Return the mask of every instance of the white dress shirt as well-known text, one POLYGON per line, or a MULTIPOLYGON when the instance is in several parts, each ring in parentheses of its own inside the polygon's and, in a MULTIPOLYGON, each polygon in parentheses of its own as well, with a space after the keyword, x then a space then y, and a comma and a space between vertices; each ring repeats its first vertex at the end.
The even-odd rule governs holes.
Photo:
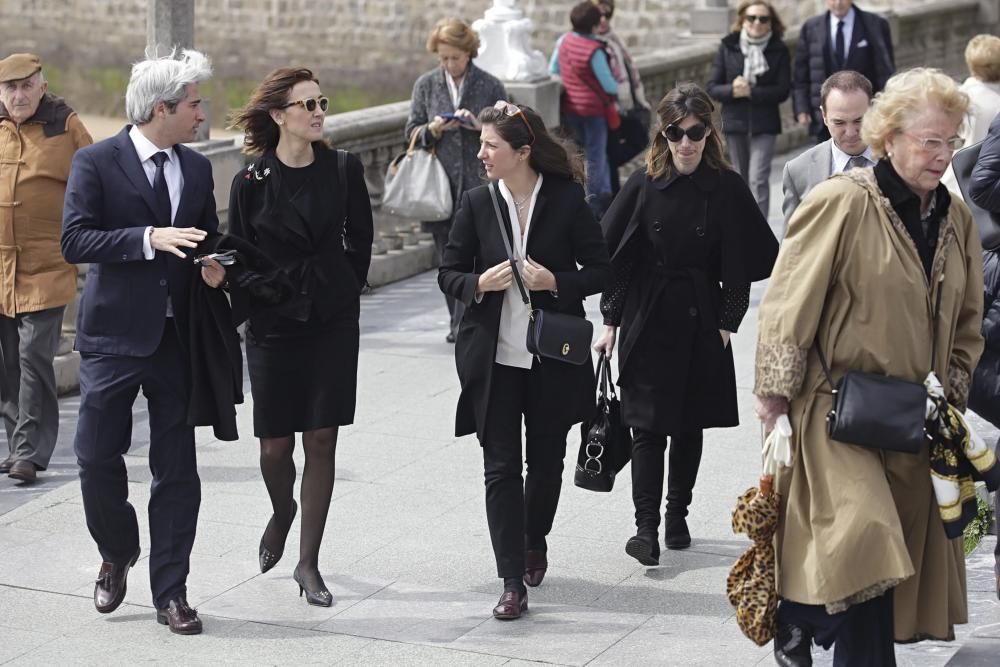
POLYGON ((838 19, 832 12, 829 12, 830 26, 831 51, 836 57, 836 38, 838 23, 843 20, 844 24, 843 28, 844 42, 845 49, 844 54, 845 64, 849 55, 852 43, 853 30, 856 13, 853 5, 843 19, 838 19))
MULTIPOLYGON (((530 369, 533 361, 533 356, 527 349, 527 335, 529 320, 529 313, 523 302, 516 280, 505 290, 501 313, 495 362, 502 365, 530 369)), ((498 181, 498 191, 505 201, 509 212, 514 234, 511 243, 515 261, 519 269, 523 266, 526 255, 525 247, 530 231, 531 220, 543 179, 543 175, 539 173, 527 210, 527 222, 522 236, 520 229, 513 197, 503 180, 498 181)))
MULTIPOLYGON (((853 156, 845 152, 838 147, 835 141, 831 141, 832 163, 832 169, 831 174, 837 174, 843 172, 847 167, 850 160, 853 156)), ((871 147, 867 146, 864 152, 860 155, 868 160, 867 167, 874 166, 876 162, 871 147)))
MULTIPOLYGON (((174 148, 160 149, 141 133, 136 125, 131 127, 129 136, 134 146, 151 188, 152 188, 156 170, 156 166, 151 158, 158 152, 165 152, 169 158, 164 164, 164 174, 169 194, 171 205, 171 225, 176 215, 183 187, 183 174, 174 148)), ((154 259, 155 253, 150 243, 150 235, 154 226, 148 226, 145 232, 143 240, 143 253, 146 260, 154 259)))
POLYGON ((445 71, 445 78, 454 110, 458 110, 465 79, 463 77, 460 84, 456 85, 452 76, 445 71))

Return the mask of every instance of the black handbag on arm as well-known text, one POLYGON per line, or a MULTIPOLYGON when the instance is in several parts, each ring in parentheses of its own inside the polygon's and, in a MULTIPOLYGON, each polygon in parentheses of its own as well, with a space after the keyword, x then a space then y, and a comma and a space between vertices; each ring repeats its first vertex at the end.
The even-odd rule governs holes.
POLYGON ((574 477, 574 485, 595 492, 611 492, 616 475, 631 459, 632 439, 630 430, 622 421, 620 404, 615 391, 611 373, 611 362, 602 351, 598 359, 597 378, 598 391, 597 402, 593 416, 581 424, 581 440, 574 477))
POLYGON ((593 335, 593 325, 589 320, 575 315, 533 308, 517 267, 500 208, 495 185, 492 181, 488 186, 493 203, 497 220, 514 277, 524 303, 529 312, 529 322, 526 342, 528 351, 538 357, 551 358, 577 365, 586 364, 590 359, 590 346, 593 335))
MULTIPOLYGON (((929 393, 923 384, 890 376, 858 371, 848 371, 838 383, 834 383, 825 356, 817 341, 816 347, 826 380, 833 390, 833 407, 827 416, 828 433, 832 440, 873 448, 913 454, 919 453, 928 437, 926 431, 926 407, 929 393)), ((937 325, 942 291, 939 284, 934 313, 932 343, 931 370, 934 369, 936 357, 937 325)))

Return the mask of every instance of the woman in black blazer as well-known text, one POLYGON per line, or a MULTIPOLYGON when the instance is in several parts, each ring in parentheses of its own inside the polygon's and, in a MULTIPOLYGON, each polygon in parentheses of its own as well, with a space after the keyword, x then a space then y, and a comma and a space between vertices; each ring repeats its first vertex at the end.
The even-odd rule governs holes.
POLYGON ((707 88, 709 95, 722 103, 722 129, 734 168, 746 181, 763 215, 768 216, 770 187, 769 181, 776 138, 781 133, 780 104, 789 97, 791 84, 791 58, 789 50, 783 41, 784 25, 770 2, 763 0, 744 0, 739 6, 731 33, 723 37, 710 72, 707 88))
MULTIPOLYGON (((558 360, 534 358, 526 347, 528 314, 515 284, 488 185, 463 193, 439 272, 440 288, 467 306, 456 341, 456 364, 462 389, 457 409, 456 436, 475 432, 483 449, 488 522, 500 579, 504 579, 504 591, 492 614, 499 619, 517 619, 527 608, 526 585, 540 585, 547 567, 547 538, 557 509, 568 429, 584 419, 593 408, 595 384, 592 364, 572 365, 558 360), (526 433, 527 477, 522 481, 521 429, 523 414, 526 433)), ((533 307, 584 317, 583 298, 600 291, 608 275, 609 261, 605 242, 584 197, 582 165, 548 134, 540 117, 530 108, 501 101, 478 116, 482 127, 480 156, 488 178, 495 181, 503 222, 533 307)))
POLYGON ((748 310, 751 283, 769 276, 779 245, 743 181, 727 164, 711 118, 715 108, 704 91, 692 84, 684 84, 666 94, 657 109, 659 128, 643 169, 632 174, 601 222, 612 256, 613 279, 600 304, 606 328, 596 347, 611 356, 621 326, 618 351, 623 421, 633 429, 632 481, 637 533, 626 543, 626 552, 645 565, 658 565, 660 552, 658 538, 663 489, 664 457, 669 443, 665 545, 670 549, 685 549, 692 543, 686 519, 702 454, 703 428, 738 426, 735 368, 730 340, 748 310))
POLYGON ((282 68, 271 73, 256 89, 247 105, 236 114, 234 124, 244 130, 246 152, 260 157, 236 176, 232 184, 229 213, 229 232, 254 244, 278 266, 275 275, 244 274, 233 293, 234 305, 248 300, 249 322, 246 333, 246 353, 254 403, 254 432, 260 439, 260 466, 274 512, 259 543, 259 566, 264 573, 279 562, 297 507, 292 495, 296 474, 293 458, 295 432, 301 432, 305 461, 301 486, 302 520, 299 561, 292 575, 311 605, 330 606, 333 599, 319 572, 318 559, 334 483, 336 445, 339 427, 354 422, 359 341, 360 290, 366 281, 373 237, 372 211, 360 160, 354 155, 330 149, 323 139, 324 116, 328 103, 310 69, 282 68), (274 286, 290 283, 293 297, 275 303, 274 286))

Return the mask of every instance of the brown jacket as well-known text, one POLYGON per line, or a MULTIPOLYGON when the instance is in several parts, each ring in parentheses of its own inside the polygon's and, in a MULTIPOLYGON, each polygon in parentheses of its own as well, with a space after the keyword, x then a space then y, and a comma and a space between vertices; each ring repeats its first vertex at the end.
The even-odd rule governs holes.
POLYGON ((76 268, 64 261, 59 248, 64 194, 73 156, 77 149, 92 143, 91 137, 76 114, 62 99, 46 93, 34 116, 18 127, 0 104, 0 315, 11 317, 19 313, 32 312, 65 305, 76 295, 76 268))
POLYGON ((865 448, 828 439, 825 418, 832 405, 831 390, 824 379, 815 345, 823 346, 835 381, 850 369, 885 374, 920 382, 926 377, 931 363, 934 301, 941 291, 935 370, 953 404, 964 410, 970 379, 984 344, 980 332, 983 302, 982 249, 967 206, 954 198, 941 227, 929 282, 915 243, 881 191, 870 168, 853 170, 833 177, 812 189, 793 215, 760 309, 755 394, 791 398, 789 417, 793 431, 793 466, 779 471, 776 482, 783 504, 776 540, 778 563, 777 589, 782 598, 808 604, 825 604, 831 612, 894 589, 895 640, 905 642, 926 638, 952 639, 954 625, 966 622, 966 586, 962 540, 946 538, 932 487, 927 449, 916 455, 865 448))

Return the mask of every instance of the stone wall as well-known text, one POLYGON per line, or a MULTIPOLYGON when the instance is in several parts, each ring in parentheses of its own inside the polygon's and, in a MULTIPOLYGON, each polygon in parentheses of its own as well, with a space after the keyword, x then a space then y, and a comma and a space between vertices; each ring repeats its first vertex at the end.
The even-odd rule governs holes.
MULTIPOLYGON (((435 63, 423 48, 432 23, 444 15, 456 15, 471 21, 482 16, 493 0, 196 0, 196 45, 210 54, 220 76, 254 81, 276 66, 298 62, 316 69, 326 85, 339 83, 376 89, 384 94, 404 96, 415 76, 435 63)), ((84 67, 123 68, 141 56, 145 41, 146 2, 142 0, 0 0, 0 42, 5 53, 25 50, 38 52, 55 65, 84 67)), ((618 0, 614 22, 616 29, 636 51, 660 49, 684 39, 690 11, 700 0, 618 0)), ((576 0, 521 0, 520 5, 536 23, 535 46, 548 55, 557 36, 569 28, 568 13, 576 0)), ((796 24, 822 7, 822 0, 773 0, 788 25, 796 24)), ((884 9, 924 4, 932 0, 865 0, 864 7, 884 9)))

